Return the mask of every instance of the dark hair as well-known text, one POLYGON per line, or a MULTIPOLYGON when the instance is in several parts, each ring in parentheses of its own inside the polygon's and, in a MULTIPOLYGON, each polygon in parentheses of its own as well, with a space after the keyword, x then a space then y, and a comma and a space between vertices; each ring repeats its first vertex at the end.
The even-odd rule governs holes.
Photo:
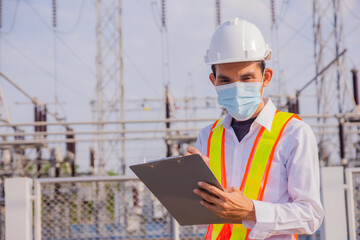
MULTIPOLYGON (((265 61, 263 60, 259 61, 258 60, 258 64, 261 70, 262 73, 262 75, 266 67, 265 61)), ((216 70, 215 65, 211 65, 211 68, 213 73, 216 79, 216 70)))

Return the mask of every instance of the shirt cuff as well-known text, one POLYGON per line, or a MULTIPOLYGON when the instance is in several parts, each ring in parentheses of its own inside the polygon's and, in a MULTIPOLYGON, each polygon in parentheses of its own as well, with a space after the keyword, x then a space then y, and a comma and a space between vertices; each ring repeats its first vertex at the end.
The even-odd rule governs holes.
POLYGON ((254 204, 255 211, 256 217, 256 222, 251 220, 243 220, 242 222, 245 228, 252 229, 249 235, 250 240, 251 239, 263 239, 267 238, 271 236, 271 230, 273 227, 275 220, 275 211, 274 206, 272 203, 259 201, 255 200, 252 200, 254 204))

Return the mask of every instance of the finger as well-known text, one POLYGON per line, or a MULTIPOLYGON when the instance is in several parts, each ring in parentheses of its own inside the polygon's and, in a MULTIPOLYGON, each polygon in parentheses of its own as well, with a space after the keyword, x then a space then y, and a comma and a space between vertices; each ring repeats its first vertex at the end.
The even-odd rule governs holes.
POLYGON ((221 217, 223 216, 222 211, 222 209, 221 209, 216 205, 211 204, 205 201, 201 201, 200 203, 215 214, 221 217))
POLYGON ((218 205, 223 202, 220 199, 208 194, 208 193, 205 192, 198 189, 194 189, 194 191, 193 192, 203 199, 210 203, 212 203, 216 205, 218 205))
POLYGON ((206 190, 222 199, 224 199, 224 191, 221 190, 214 186, 204 182, 198 182, 198 185, 206 190))
POLYGON ((200 151, 193 147, 189 147, 188 146, 187 151, 184 155, 185 156, 187 156, 195 154, 199 154, 201 157, 209 167, 209 158, 207 156, 203 155, 202 155, 200 151))

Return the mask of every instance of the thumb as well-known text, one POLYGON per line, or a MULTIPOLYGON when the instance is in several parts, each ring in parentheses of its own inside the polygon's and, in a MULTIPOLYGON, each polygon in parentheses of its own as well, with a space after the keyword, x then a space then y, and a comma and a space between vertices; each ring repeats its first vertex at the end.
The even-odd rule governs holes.
POLYGON ((188 153, 193 154, 197 154, 201 155, 201 152, 197 149, 193 147, 188 147, 187 150, 188 153))
POLYGON ((208 166, 209 164, 209 158, 206 156, 201 154, 201 152, 197 149, 193 147, 188 147, 187 149, 187 153, 185 155, 199 154, 206 163, 208 166))

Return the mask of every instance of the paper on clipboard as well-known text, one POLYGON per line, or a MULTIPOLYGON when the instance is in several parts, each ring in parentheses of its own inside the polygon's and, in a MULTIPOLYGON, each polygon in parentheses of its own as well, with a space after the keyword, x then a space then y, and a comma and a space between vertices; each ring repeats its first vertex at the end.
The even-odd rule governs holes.
POLYGON ((134 165, 130 166, 131 169, 146 186, 158 199, 170 213, 182 226, 190 225, 225 223, 228 221, 216 215, 200 204, 201 198, 193 193, 193 189, 199 188, 197 184, 200 180, 213 185, 223 190, 223 189, 210 169, 200 156, 196 154, 187 156, 170 158, 143 164, 134 165))

